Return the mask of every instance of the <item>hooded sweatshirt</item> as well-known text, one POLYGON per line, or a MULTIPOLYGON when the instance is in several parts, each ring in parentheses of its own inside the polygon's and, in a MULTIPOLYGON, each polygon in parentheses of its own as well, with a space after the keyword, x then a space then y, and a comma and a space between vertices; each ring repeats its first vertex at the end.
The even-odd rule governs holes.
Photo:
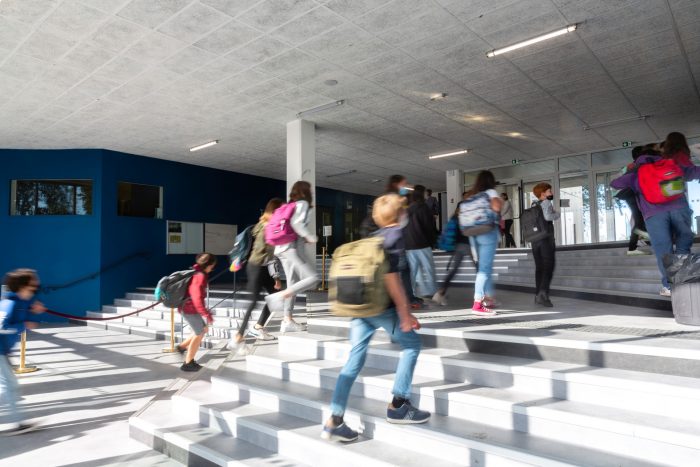
MULTIPOLYGON (((636 160, 634 169, 611 182, 611 186, 619 190, 626 188, 630 188, 636 193, 640 209, 645 220, 658 214, 686 209, 690 209, 686 196, 661 204, 654 204, 647 201, 641 193, 637 170, 641 165, 662 160, 662 157, 654 155, 642 155, 636 160)), ((700 179, 700 166, 681 166, 684 172, 686 181, 691 180, 700 179)))

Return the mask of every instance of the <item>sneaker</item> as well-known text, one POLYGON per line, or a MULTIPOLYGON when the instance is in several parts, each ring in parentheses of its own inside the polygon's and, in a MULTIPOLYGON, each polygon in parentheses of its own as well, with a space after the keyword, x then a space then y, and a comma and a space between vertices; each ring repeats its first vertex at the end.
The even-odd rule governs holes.
POLYGON ((438 291, 433 295, 432 300, 432 301, 441 306, 446 306, 447 302, 444 294, 443 294, 438 291))
POLYGON ((650 253, 643 250, 635 249, 637 250, 628 250, 626 254, 628 255, 626 256, 634 256, 649 255, 650 253))
POLYGON ((337 427, 330 427, 324 424, 323 430, 321 434, 321 438, 325 440, 332 441, 350 442, 358 439, 359 435, 357 431, 351 429, 344 423, 343 423, 337 427))
POLYGON ((640 237, 646 240, 650 240, 650 236, 649 236, 648 232, 644 231, 640 229, 634 229, 633 232, 637 234, 640 237))
POLYGON ((22 434, 30 432, 35 430, 39 427, 37 424, 27 423, 18 423, 13 429, 5 430, 0 432, 0 436, 13 436, 22 434))
POLYGON ((232 352, 233 356, 238 357, 246 356, 250 354, 252 350, 252 346, 249 345, 244 341, 239 342, 231 341, 227 344, 227 348, 232 352))
POLYGON ((293 320, 287 321, 283 320, 281 324, 280 330, 282 333, 291 332, 300 332, 306 330, 306 326, 298 323, 293 320))
POLYGON ((671 297, 671 292, 670 288, 666 287, 662 287, 659 293, 661 296, 670 297, 671 297))
POLYGON ((543 293, 539 293, 539 294, 535 296, 535 304, 537 305, 541 305, 545 307, 553 307, 553 304, 549 298, 548 294, 543 293))
POLYGON ((387 422, 395 424, 419 424, 427 422, 431 415, 429 412, 420 410, 412 406, 410 402, 406 401, 400 408, 395 408, 390 404, 387 410, 387 416, 386 418, 387 422))
POLYGON ((472 309, 472 314, 482 316, 492 316, 497 315, 495 311, 487 307, 482 303, 484 302, 475 302, 472 309))
POLYGON ((282 293, 276 293, 274 294, 270 294, 265 297, 265 301, 269 309, 272 314, 281 312, 284 310, 284 306, 285 300, 282 293))
POLYGON ((198 371, 203 367, 194 360, 191 361, 183 364, 180 368, 182 371, 189 372, 196 372, 198 371))
POLYGON ((248 330, 247 334, 252 337, 262 340, 266 341, 275 340, 276 337, 269 333, 263 328, 257 328, 253 327, 248 330))
POLYGON ((487 307, 488 308, 497 308, 501 306, 501 303, 494 298, 492 297, 485 297, 482 301, 483 305, 487 307))
POLYGON ((411 309, 417 310, 421 309, 423 305, 421 303, 417 302, 412 302, 410 305, 411 309))

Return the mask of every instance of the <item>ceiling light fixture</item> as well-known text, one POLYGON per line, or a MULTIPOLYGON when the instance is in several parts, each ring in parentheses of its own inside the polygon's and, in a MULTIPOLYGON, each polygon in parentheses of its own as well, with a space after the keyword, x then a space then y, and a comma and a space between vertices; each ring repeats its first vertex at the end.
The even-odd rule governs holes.
POLYGON ((441 100, 447 97, 448 95, 447 93, 443 92, 441 93, 433 94, 430 96, 430 100, 432 101, 441 100))
POLYGON ((487 57, 492 58, 496 56, 546 40, 577 30, 578 24, 572 24, 564 28, 556 31, 555 31, 527 40, 499 49, 492 50, 486 53, 487 57))
POLYGON ((330 178, 335 177, 347 175, 358 172, 356 171, 358 170, 353 169, 351 170, 350 170, 334 174, 327 175, 326 178, 330 178))
POLYGON ((297 118, 302 118, 308 115, 320 112, 340 106, 344 104, 346 100, 340 100, 333 102, 316 107, 306 110, 297 113, 297 118))
POLYGON ((468 153, 467 149, 463 150, 461 150, 442 154, 432 155, 427 158, 429 159, 436 159, 453 156, 460 155, 468 153))
POLYGON ((213 146, 217 144, 218 144, 219 140, 215 140, 196 146, 189 149, 190 152, 193 152, 213 146))
POLYGON ((630 122, 639 121, 645 120, 652 115, 640 115, 637 116, 598 123, 590 124, 583 127, 584 130, 589 130, 618 124, 630 122))
POLYGON ((519 132, 512 132, 508 133, 508 136, 515 137, 519 137, 523 136, 523 134, 519 132))

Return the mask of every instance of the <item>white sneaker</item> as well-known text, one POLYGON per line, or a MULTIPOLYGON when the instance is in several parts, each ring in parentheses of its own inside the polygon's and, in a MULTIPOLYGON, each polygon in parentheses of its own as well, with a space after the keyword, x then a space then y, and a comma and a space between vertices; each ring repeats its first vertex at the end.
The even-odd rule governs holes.
POLYGON ((439 305, 444 306, 448 305, 447 304, 446 298, 444 294, 443 294, 438 291, 439 292, 436 292, 432 298, 432 301, 439 305))
POLYGON ((245 356, 251 353, 251 347, 245 341, 237 342, 234 340, 230 340, 226 347, 232 352, 234 356, 245 356))
POLYGON ((268 295, 264 298, 269 310, 272 314, 281 312, 284 310, 284 306, 285 300, 282 293, 277 293, 268 295))
POLYGON ((306 326, 298 323, 293 320, 287 321, 282 321, 280 330, 282 333, 291 332, 300 332, 306 330, 306 326))
POLYGON ((650 240, 650 236, 647 231, 644 231, 640 229, 634 229, 633 232, 637 234, 637 235, 645 240, 650 240))
POLYGON ((670 289, 666 287, 662 287, 659 293, 661 296, 670 297, 671 297, 671 291, 670 289))
POLYGON ((637 249, 635 250, 628 250, 627 252, 627 256, 634 256, 649 255, 650 253, 643 250, 637 249))
POLYGON ((252 337, 262 340, 267 341, 276 339, 276 337, 267 332, 264 328, 257 328, 253 327, 248 330, 247 334, 252 337))

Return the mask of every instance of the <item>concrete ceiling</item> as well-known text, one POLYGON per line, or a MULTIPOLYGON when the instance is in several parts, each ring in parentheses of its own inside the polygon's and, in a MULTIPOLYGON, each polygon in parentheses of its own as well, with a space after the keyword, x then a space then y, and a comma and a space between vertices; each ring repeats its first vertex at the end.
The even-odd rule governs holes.
POLYGON ((39 0, 0 0, 0 148, 63 148, 98 147, 281 179, 285 178, 285 125, 300 111, 343 98, 347 104, 308 118, 317 124, 317 185, 364 193, 376 193, 383 183, 373 181, 397 172, 439 190, 445 186, 445 171, 454 168, 469 169, 617 146, 626 139, 643 142, 662 139, 671 130, 700 135, 700 0, 39 0), (484 52, 576 23, 583 22, 578 31, 489 60, 484 52), (645 114, 653 115, 650 119, 585 131, 582 126, 645 114), (427 154, 465 148, 473 149, 467 156, 428 161, 427 154), (187 148, 215 139, 221 140, 218 146, 191 154, 187 148), (430 94, 448 92, 445 100, 430 102, 430 94))

